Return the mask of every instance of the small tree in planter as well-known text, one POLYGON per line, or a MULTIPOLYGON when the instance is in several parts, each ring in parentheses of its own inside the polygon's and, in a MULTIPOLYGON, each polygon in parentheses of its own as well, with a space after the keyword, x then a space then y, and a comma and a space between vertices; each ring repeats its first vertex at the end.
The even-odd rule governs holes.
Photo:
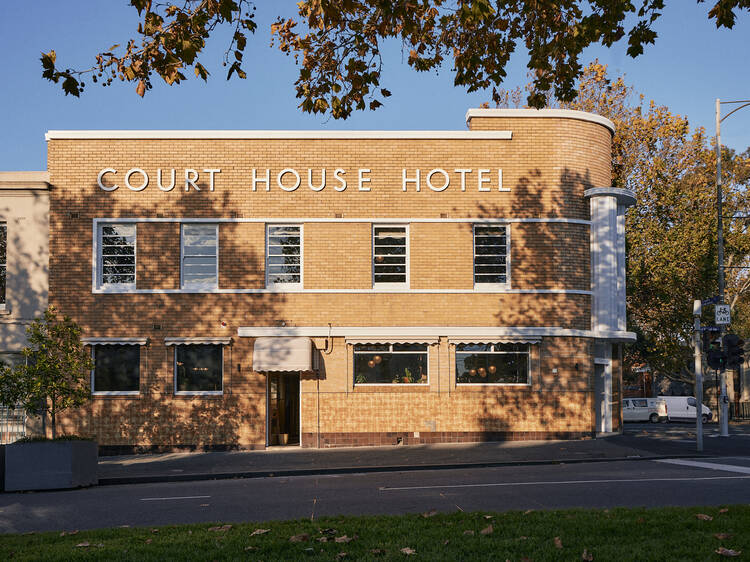
POLYGON ((43 318, 33 321, 27 329, 28 343, 22 352, 26 359, 26 364, 3 368, 0 385, 0 403, 11 405, 19 403, 29 411, 41 411, 46 434, 46 415, 50 415, 53 440, 57 437, 57 414, 68 408, 80 406, 90 399, 89 374, 93 366, 90 354, 85 350, 80 338, 81 330, 78 325, 67 316, 59 319, 54 308, 50 306, 45 312, 43 318))

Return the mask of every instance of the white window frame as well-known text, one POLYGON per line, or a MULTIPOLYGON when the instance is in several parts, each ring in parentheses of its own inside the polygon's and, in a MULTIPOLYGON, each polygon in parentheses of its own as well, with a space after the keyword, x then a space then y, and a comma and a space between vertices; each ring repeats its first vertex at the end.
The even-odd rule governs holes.
POLYGON ((138 258, 137 254, 138 250, 138 230, 136 222, 119 222, 116 220, 96 222, 96 231, 95 246, 94 250, 96 255, 95 262, 96 266, 95 277, 97 291, 102 292, 130 292, 136 289, 137 282, 138 258), (113 225, 124 226, 133 226, 134 230, 134 281, 131 283, 103 283, 103 242, 102 240, 104 227, 113 225))
POLYGON ((266 223, 265 250, 265 285, 266 289, 271 289, 281 292, 301 291, 304 286, 304 225, 292 223, 266 223), (300 279, 299 283, 272 283, 269 277, 269 258, 271 257, 269 252, 270 246, 269 242, 270 236, 270 229, 276 227, 289 228, 287 227, 299 228, 300 246, 300 279))
POLYGON ((191 344, 175 344, 173 351, 173 387, 175 396, 220 396, 224 394, 224 344, 219 344, 207 343, 199 345, 209 345, 218 346, 220 349, 221 383, 221 389, 216 391, 179 391, 177 384, 177 351, 179 347, 190 347, 191 344))
POLYGON ((91 357, 93 364, 93 366, 90 372, 90 386, 92 396, 136 396, 140 395, 141 372, 141 344, 133 343, 123 341, 122 343, 102 344, 89 344, 91 347, 91 357), (97 391, 95 387, 96 355, 95 355, 97 347, 111 347, 119 345, 134 345, 138 347, 139 353, 138 369, 139 389, 134 391, 97 391))
POLYGON ((379 353, 375 351, 362 351, 358 352, 356 349, 357 346, 364 346, 368 344, 353 344, 352 351, 352 364, 353 382, 354 386, 367 387, 387 387, 391 388, 404 387, 424 387, 429 388, 430 384, 430 344, 417 344, 426 346, 426 351, 393 351, 393 346, 399 343, 391 343, 373 344, 376 345, 389 345, 389 351, 382 353, 387 353, 391 355, 420 354, 426 355, 425 365, 427 373, 427 381, 424 383, 415 382, 411 383, 367 383, 369 382, 361 383, 356 382, 356 375, 355 371, 356 365, 356 356, 360 354, 368 354, 379 353))
POLYGON ((180 228, 180 288, 183 290, 205 290, 218 289, 219 277, 219 225, 208 223, 181 223, 180 228), (186 284, 184 276, 184 264, 185 256, 184 251, 185 245, 184 230, 187 225, 187 227, 202 226, 213 226, 215 230, 216 243, 215 248, 216 252, 215 257, 216 277, 214 282, 210 283, 196 283, 186 284))
POLYGON ((495 355, 512 354, 525 353, 516 351, 494 351, 496 343, 487 343, 486 345, 492 345, 492 351, 463 351, 458 349, 459 346, 464 344, 456 344, 454 352, 453 368, 455 372, 455 378, 456 386, 467 387, 499 386, 504 387, 532 387, 532 369, 531 360, 532 352, 531 343, 527 343, 529 351, 525 352, 528 356, 527 363, 527 383, 508 383, 496 382, 492 383, 464 382, 458 382, 457 359, 457 354, 472 354, 495 355))
POLYGON ((510 223, 502 222, 483 222, 481 223, 474 223, 472 229, 472 251, 473 255, 472 262, 472 278, 474 289, 511 289, 511 230, 510 223), (477 227, 499 227, 501 226, 505 228, 506 246, 506 283, 478 283, 476 280, 476 260, 477 256, 476 249, 476 231, 477 227))
POLYGON ((7 221, 0 221, 0 228, 3 232, 0 236, 5 237, 5 261, 0 264, 0 269, 5 280, 3 290, 3 301, 0 305, 0 312, 6 311, 7 305, 8 281, 7 269, 8 249, 8 236, 7 221))
POLYGON ((372 224, 371 235, 371 280, 373 289, 410 289, 410 231, 409 224, 402 224, 372 224), (406 273, 404 282, 396 282, 376 283, 375 278, 375 228, 403 228, 405 233, 405 263, 406 273))

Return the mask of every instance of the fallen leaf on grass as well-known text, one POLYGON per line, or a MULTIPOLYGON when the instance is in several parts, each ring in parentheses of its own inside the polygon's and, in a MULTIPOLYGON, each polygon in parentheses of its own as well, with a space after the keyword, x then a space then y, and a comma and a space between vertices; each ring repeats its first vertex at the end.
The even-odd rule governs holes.
POLYGON ((417 552, 413 549, 409 547, 405 547, 399 550, 399 551, 406 555, 415 555, 416 553, 417 552))
POLYGON ((587 562, 590 562, 594 560, 593 554, 588 552, 585 548, 582 554, 581 559, 587 562))
POLYGON ((309 534, 305 533, 301 533, 303 534, 295 535, 289 538, 289 542, 306 542, 310 539, 309 534))
POLYGON ((254 536, 264 534, 269 532, 271 530, 269 529, 264 529, 258 528, 260 529, 255 529, 250 535, 250 536, 254 536))
POLYGON ((78 529, 73 531, 62 531, 59 536, 62 537, 68 535, 75 535, 79 533, 78 529))
POLYGON ((709 521, 713 520, 713 517, 709 515, 701 513, 697 513, 699 514, 695 514, 695 517, 700 520, 709 521))
POLYGON ((449 544, 450 541, 449 540, 445 540, 444 542, 443 540, 443 544, 444 546, 449 544))
POLYGON ((387 552, 383 549, 378 548, 376 549, 371 549, 370 552, 372 554, 375 556, 378 556, 383 555, 387 552))
POLYGON ((336 557, 337 559, 341 559, 347 557, 348 555, 348 553, 344 552, 339 552, 336 557))
POLYGON ((723 548, 725 547, 720 547, 714 551, 721 556, 728 557, 735 557, 740 556, 741 552, 742 551, 736 551, 731 549, 723 548))
POLYGON ((717 539, 722 540, 726 540, 731 538, 735 535, 732 534, 722 533, 715 533, 713 536, 717 539))
POLYGON ((524 512, 524 515, 527 515, 533 512, 535 510, 531 509, 529 509, 524 512))
POLYGON ((466 530, 462 533, 465 535, 473 536, 476 533, 472 530, 466 530))
POLYGON ((519 540, 526 540, 529 538, 526 536, 521 536, 520 535, 519 540))
POLYGON ((258 547, 252 546, 248 546, 243 550, 247 551, 251 551, 258 550, 258 547))
POLYGON ((155 533, 154 534, 159 532, 159 529, 153 528, 152 530, 151 528, 151 533, 155 533))
POLYGON ((334 539, 336 543, 346 543, 350 542, 354 539, 345 535, 344 535, 340 537, 337 537, 334 539))
POLYGON ((319 529, 319 531, 321 534, 330 535, 335 535, 337 534, 337 530, 332 528, 326 528, 324 529, 319 529))
POLYGON ((90 543, 86 542, 82 542, 82 543, 75 544, 76 548, 81 547, 89 547, 90 545, 90 543))
POLYGON ((319 542, 324 543, 329 541, 330 540, 329 537, 325 536, 315 539, 319 542))
POLYGON ((232 526, 231 524, 224 524, 226 525, 210 527, 208 529, 209 532, 224 532, 229 530, 233 527, 232 526))
POLYGON ((488 535, 494 532, 492 531, 494 530, 492 525, 490 525, 480 531, 480 534, 484 535, 488 535))
POLYGON ((495 517, 492 515, 483 515, 484 519, 492 519, 495 517))
POLYGON ((422 517, 427 518, 432 517, 438 514, 438 511, 434 509, 427 512, 422 513, 422 517))
POLYGON ((150 538, 146 540, 145 541, 146 544, 151 544, 153 541, 154 540, 150 538))
POLYGON ((719 510, 719 513, 722 514, 726 513, 730 510, 727 508, 723 508, 719 510))
POLYGON ((558 549, 562 549, 563 547, 562 542, 559 536, 558 537, 554 537, 554 543, 556 548, 558 549))

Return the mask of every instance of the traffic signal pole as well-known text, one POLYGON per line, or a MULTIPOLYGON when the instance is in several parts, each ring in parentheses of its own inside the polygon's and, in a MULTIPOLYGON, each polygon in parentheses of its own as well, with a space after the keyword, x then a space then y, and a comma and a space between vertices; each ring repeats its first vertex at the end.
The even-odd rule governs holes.
MULTIPOLYGON (((724 261, 723 220, 723 205, 721 167, 721 143, 720 139, 721 113, 720 99, 716 98, 716 155, 717 161, 716 180, 717 202, 717 247, 718 269, 718 284, 720 303, 724 304, 725 292, 724 261)), ((719 411, 720 425, 720 435, 728 438, 728 403, 726 379, 726 371, 723 367, 720 372, 720 390, 721 394, 719 411)), ((722 350, 726 353, 723 342, 723 337, 726 331, 722 324, 720 335, 722 342, 722 350)), ((696 417, 702 416, 702 395, 698 402, 701 406, 696 417)))
POLYGON ((703 436, 702 411, 703 382, 702 359, 702 351, 701 349, 702 343, 700 319, 702 307, 701 300, 695 300, 693 309, 694 321, 694 359, 695 381, 695 389, 697 413, 696 418, 696 444, 697 452, 703 452, 703 436))

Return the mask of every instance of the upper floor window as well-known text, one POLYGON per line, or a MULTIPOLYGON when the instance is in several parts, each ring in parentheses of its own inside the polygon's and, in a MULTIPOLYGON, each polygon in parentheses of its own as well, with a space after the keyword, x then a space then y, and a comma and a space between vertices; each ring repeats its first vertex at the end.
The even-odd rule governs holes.
POLYGON ((408 286, 408 226, 373 226, 373 286, 399 285, 408 286))
POLYGON ((135 288, 136 278, 136 225, 132 223, 123 224, 111 223, 99 224, 98 239, 98 268, 99 274, 98 285, 102 287, 123 288, 135 288))
POLYGON ((183 289, 202 288, 218 288, 218 224, 183 224, 181 232, 181 261, 182 265, 181 278, 181 285, 183 289))
POLYGON ((496 343, 492 344, 460 344, 456 346, 455 358, 456 362, 456 383, 461 384, 507 384, 526 385, 530 384, 529 358, 530 350, 529 344, 521 343, 496 343))
POLYGON ((507 285, 509 280, 508 257, 508 236, 507 225, 490 224, 492 225, 476 224, 474 228, 474 284, 484 284, 507 285))
POLYGON ((267 230, 266 257, 266 285, 270 287, 277 285, 284 286, 288 288, 302 288, 302 227, 298 225, 268 225, 267 230))
POLYGON ((91 389, 93 394, 137 394, 140 389, 140 345, 121 345, 93 345, 94 369, 92 373, 91 389))
POLYGON ((7 266, 7 223, 0 223, 0 309, 5 308, 6 300, 6 288, 7 266))

